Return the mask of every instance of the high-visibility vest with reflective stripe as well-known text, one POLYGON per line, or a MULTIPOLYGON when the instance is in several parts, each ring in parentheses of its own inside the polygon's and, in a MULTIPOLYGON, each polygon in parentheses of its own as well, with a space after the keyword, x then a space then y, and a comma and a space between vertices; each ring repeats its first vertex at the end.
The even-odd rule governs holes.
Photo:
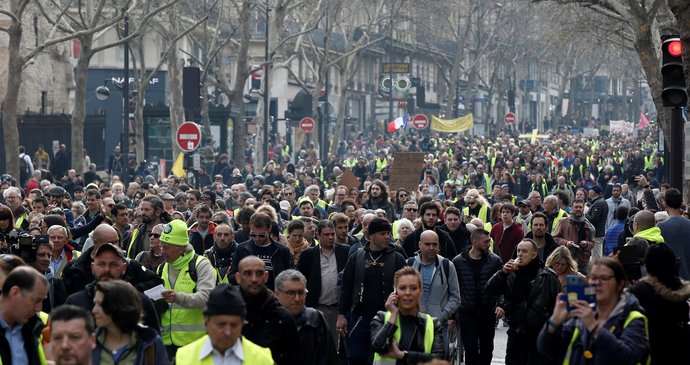
POLYGON ((376 162, 376 171, 374 172, 382 172, 380 171, 388 166, 388 162, 387 159, 384 158, 383 160, 377 159, 376 162))
MULTIPOLYGON (((169 309, 161 316, 161 335, 165 345, 184 346, 200 338, 207 332, 204 323, 203 311, 200 309, 195 309, 185 308, 175 303, 171 303, 169 309)), ((169 264, 165 262, 162 271, 162 277, 164 284, 166 290, 173 290, 177 292, 192 293, 196 290, 196 283, 191 277, 185 267, 179 273, 175 283, 174 288, 170 286, 169 273, 169 264)), ((198 256, 196 260, 197 268, 201 260, 207 259, 202 256, 198 256)))
MULTIPOLYGON (((201 350, 208 339, 208 335, 204 335, 203 337, 179 349, 176 354, 175 359, 175 364, 187 364, 214 365, 213 358, 209 355, 200 360, 201 350)), ((250 365, 273 365, 274 363, 270 349, 258 346, 242 336, 240 338, 243 352, 245 357, 242 363, 250 365)))
POLYGON ((132 232, 132 234, 130 240, 127 251, 127 257, 131 258, 135 258, 138 253, 133 253, 132 250, 134 246, 134 244, 139 233, 138 228, 135 228, 132 232))
MULTIPOLYGON (((479 212, 478 217, 485 224, 490 222, 488 214, 488 208, 486 205, 482 205, 479 212)), ((469 216, 469 207, 465 207, 464 209, 463 207, 463 216, 469 216)))
MULTIPOLYGON (((434 338, 434 328, 433 319, 431 315, 425 313, 421 313, 426 317, 426 321, 424 335, 424 352, 428 354, 431 350, 433 344, 434 338)), ((375 353, 374 358, 374 365, 396 365, 396 359, 392 358, 385 357, 379 354, 380 353, 375 353)), ((396 319, 396 324, 397 328, 394 334, 394 340, 399 343, 401 338, 401 329, 399 315, 396 319)), ((384 318, 384 322, 388 322, 390 318, 391 313, 387 311, 384 318)))
MULTIPOLYGON (((622 328, 626 328, 633 320, 638 319, 643 320, 645 327, 645 332, 647 336, 649 336, 648 325, 648 320, 646 316, 640 312, 633 309, 629 314, 624 323, 622 328)), ((563 365, 570 365, 570 358, 572 354, 573 348, 574 343, 578 340, 580 332, 579 328, 577 326, 573 333, 572 337, 570 341, 563 361, 563 365)), ((645 364, 649 365, 651 362, 651 356, 648 354, 645 364)), ((610 329, 611 334, 615 331, 616 327, 612 326, 610 329)), ((636 364, 642 364, 640 361, 636 364)))
POLYGON ((644 159, 644 166, 645 170, 652 170, 654 167, 654 158, 656 157, 656 153, 653 153, 648 156, 645 156, 644 159))
POLYGON ((16 219, 14 228, 19 229, 20 229, 24 221, 24 220, 28 218, 28 215, 24 212, 16 219))

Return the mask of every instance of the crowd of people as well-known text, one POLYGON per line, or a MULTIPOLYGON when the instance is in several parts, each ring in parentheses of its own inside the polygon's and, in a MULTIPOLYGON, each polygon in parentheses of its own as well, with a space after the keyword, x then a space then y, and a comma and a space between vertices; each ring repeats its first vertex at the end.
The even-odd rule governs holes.
POLYGON ((690 356, 683 346, 690 342, 689 306, 690 292, 690 223, 681 192, 664 183, 665 165, 652 136, 590 138, 552 131, 546 139, 534 141, 504 134, 490 138, 478 136, 352 136, 322 162, 314 145, 307 143, 292 154, 288 146, 269 146, 269 161, 260 169, 236 165, 225 155, 204 146, 203 166, 193 185, 174 175, 159 179, 135 170, 122 179, 112 170, 107 178, 70 169, 46 171, 51 159, 44 151, 36 154, 43 165, 16 179, 6 173, 0 179, 0 364, 309 364, 408 364, 456 362, 485 365, 492 363, 496 326, 507 326, 506 364, 688 364, 690 356), (394 151, 424 152, 417 189, 391 189, 389 183, 394 151), (340 180, 349 169, 359 182, 340 180))

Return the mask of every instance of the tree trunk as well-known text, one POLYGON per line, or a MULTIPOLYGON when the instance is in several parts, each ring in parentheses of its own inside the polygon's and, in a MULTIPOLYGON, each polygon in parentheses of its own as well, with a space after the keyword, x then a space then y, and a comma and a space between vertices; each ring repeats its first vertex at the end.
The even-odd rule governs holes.
MULTIPOLYGON (((229 95, 231 102, 240 105, 243 113, 244 107, 243 97, 244 87, 249 74, 248 59, 249 43, 251 38, 250 19, 250 14, 251 2, 246 0, 242 4, 239 20, 241 20, 240 29, 240 47, 237 53, 237 63, 236 76, 234 80, 235 84, 231 95, 229 95)), ((237 121, 235 121, 233 129, 233 158, 237 167, 241 169, 244 165, 245 161, 245 138, 247 134, 246 125, 243 120, 243 114, 241 114, 237 121)))
POLYGON ((93 33, 89 33, 79 38, 80 48, 80 56, 77 62, 75 73, 75 94, 74 109, 72 115, 71 142, 71 167, 81 173, 84 171, 79 171, 84 161, 84 132, 86 112, 86 87, 89 64, 93 54, 92 48, 93 44, 93 33))
MULTIPOLYGON (((168 75, 167 73, 169 90, 169 108, 171 132, 171 140, 175 141, 177 128, 185 121, 184 113, 182 91, 182 82, 181 78, 182 74, 182 66, 180 56, 176 49, 170 53, 168 60, 168 75)), ((173 154, 172 159, 175 160, 181 151, 177 143, 172 142, 173 154)))
MULTIPOLYGON (((18 155, 19 141, 17 119, 19 95, 19 91, 22 83, 24 59, 20 56, 21 48, 22 32, 21 23, 13 22, 9 29, 9 38, 8 53, 9 51, 7 90, 4 101, 4 114, 2 118, 5 150, 5 171, 14 177, 19 181, 19 174, 18 155)), ((21 14, 17 14, 21 19, 21 14)))

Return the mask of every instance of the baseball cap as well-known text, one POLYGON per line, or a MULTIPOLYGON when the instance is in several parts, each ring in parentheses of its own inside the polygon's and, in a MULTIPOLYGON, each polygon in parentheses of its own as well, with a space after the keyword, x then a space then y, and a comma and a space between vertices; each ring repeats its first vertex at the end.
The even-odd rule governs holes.
POLYGON ((117 255, 123 259, 125 259, 125 255, 123 251, 113 244, 111 243, 104 243, 97 247, 94 251, 94 257, 98 257, 101 253, 108 251, 114 252, 117 255))

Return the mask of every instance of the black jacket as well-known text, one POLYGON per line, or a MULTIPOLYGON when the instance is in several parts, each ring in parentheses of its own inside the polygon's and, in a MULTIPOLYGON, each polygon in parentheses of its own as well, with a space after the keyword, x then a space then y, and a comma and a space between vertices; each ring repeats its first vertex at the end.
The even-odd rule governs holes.
MULTIPOLYGON (((308 292, 305 303, 306 307, 317 307, 321 291, 321 283, 320 248, 317 246, 308 248, 301 253, 297 265, 297 269, 307 278, 307 288, 308 292)), ((334 250, 337 266, 337 272, 339 273, 343 271, 347 262, 349 247, 341 244, 334 244, 334 250)), ((322 303, 325 304, 333 304, 331 303, 322 303)))
MULTIPOLYGON (((551 234, 545 232, 545 241, 543 257, 540 257, 540 267, 544 267, 546 259, 554 252, 559 246, 551 234)), ((527 238, 534 239, 532 230, 524 237, 527 238)), ((517 246, 513 252, 512 258, 517 258, 517 246)))
POLYGON ((690 325, 688 325, 688 300, 690 296, 690 282, 681 282, 676 286, 670 289, 656 278, 651 276, 645 276, 629 289, 634 294, 644 308, 649 322, 649 334, 652 364, 690 364, 690 353, 686 350, 690 340, 690 325))
MULTIPOLYGON (((96 290, 95 283, 89 283, 84 289, 69 296, 65 302, 67 304, 75 305, 84 309, 91 313, 94 305, 93 299, 94 299, 96 290)), ((160 333, 160 322, 156 311, 152 301, 144 294, 142 292, 138 292, 142 303, 143 315, 143 324, 159 333, 160 333)))
MULTIPOLYGON (((398 320, 401 327, 401 336, 399 346, 400 350, 408 352, 404 360, 397 360, 395 364, 402 364, 400 365, 425 363, 435 359, 442 359, 444 355, 444 345, 443 338, 445 329, 438 320, 434 319, 434 340, 429 354, 424 351, 424 339, 427 317, 420 312, 415 316, 404 316, 399 314, 398 320), (415 332, 422 335, 414 336, 415 332), (416 343, 411 342, 416 339, 416 343), (415 336, 411 339, 408 337, 415 336)), ((379 311, 371 322, 372 350, 380 354, 386 354, 390 349, 390 344, 394 337, 397 326, 385 320, 386 311, 379 311)))
MULTIPOLYGON (((75 293, 85 288, 87 284, 95 281, 91 268, 92 259, 91 254, 94 248, 92 246, 84 252, 75 260, 69 263, 63 271, 62 279, 68 295, 75 293)), ((133 285, 138 291, 142 292, 163 283, 163 281, 155 272, 148 270, 135 260, 127 259, 127 267, 123 279, 133 285)))
POLYGON ((460 307, 458 311, 461 317, 471 317, 477 314, 493 314, 495 311, 496 303, 495 298, 489 296, 485 289, 486 284, 493 275, 502 268, 503 264, 499 256, 489 251, 481 260, 474 260, 469 255, 469 249, 462 253, 453 259, 453 263, 456 269, 460 289, 461 303, 460 307))
POLYGON ((605 237, 605 229, 606 221, 608 213, 608 205, 602 195, 600 195, 591 201, 591 206, 586 216, 587 220, 594 226, 596 231, 594 236, 597 238, 601 238, 605 237))
POLYGON ((278 365, 291 364, 297 364, 297 355, 298 345, 296 324, 292 316, 278 301, 270 290, 264 288, 258 295, 249 297, 243 290, 242 294, 245 300, 247 310, 246 323, 242 329, 242 335, 254 343, 262 347, 270 348, 274 360, 278 365))
MULTIPOLYGON (((444 257, 451 259, 457 256, 457 253, 454 241, 446 231, 437 226, 433 229, 439 237, 439 254, 444 257)), ((403 242, 403 247, 408 258, 409 257, 414 257, 415 253, 419 250, 419 242, 421 234, 425 228, 423 226, 416 229, 409 234, 408 235, 403 242)))
POLYGON ((496 296, 503 295, 503 307, 505 311, 506 319, 512 330, 522 334, 531 334, 534 338, 549 316, 555 304, 555 300, 560 291, 560 285, 557 275, 548 269, 540 269, 539 260, 534 260, 529 264, 514 272, 506 274, 501 270, 494 274, 487 284, 486 289, 490 294, 496 296))
POLYGON ((382 209, 385 211, 386 217, 391 224, 395 219, 395 209, 393 205, 389 200, 388 197, 380 197, 379 199, 375 199, 371 198, 364 202, 363 207, 366 209, 376 210, 377 209, 382 209))
MULTIPOLYGON (((275 277, 283 271, 291 268, 291 257, 289 249, 284 245, 271 240, 275 250, 271 256, 272 270, 269 274, 269 277, 265 285, 270 289, 273 290, 275 277)), ((252 239, 251 239, 238 245, 237 249, 233 257, 229 279, 231 283, 236 284, 235 277, 235 273, 237 272, 239 263, 242 259, 248 256, 256 255, 257 246, 252 239)))
MULTIPOLYGON (((34 315, 28 322, 23 324, 21 331, 24 342, 24 350, 27 355, 29 365, 36 365, 40 364, 39 358, 38 345, 39 347, 38 339, 41 334, 41 332, 45 326, 37 315, 34 315)), ((8 365, 12 365, 11 357, 10 357, 13 352, 20 351, 17 349, 11 349, 5 335, 5 329, 0 326, 0 363, 8 365)))
MULTIPOLYGON (((445 224, 440 225, 437 227, 448 233, 453 242, 455 247, 456 255, 468 248, 471 244, 470 237, 470 232, 468 231, 464 222, 460 222, 460 227, 454 232, 450 232, 448 228, 445 224)), ((451 260, 456 256, 446 257, 451 260)))
POLYGON ((328 327, 325 317, 322 312, 312 308, 306 307, 303 312, 304 317, 298 320, 299 326, 297 335, 299 344, 298 347, 297 363, 301 365, 306 365, 311 364, 315 365, 328 364, 337 364, 337 347, 328 327))

